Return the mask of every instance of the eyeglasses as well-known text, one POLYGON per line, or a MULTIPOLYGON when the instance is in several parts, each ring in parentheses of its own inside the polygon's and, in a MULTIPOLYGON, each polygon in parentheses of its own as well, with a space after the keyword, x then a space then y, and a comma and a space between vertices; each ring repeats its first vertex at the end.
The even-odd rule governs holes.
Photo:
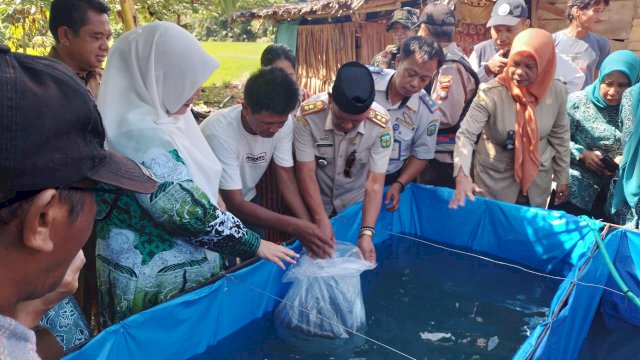
POLYGON ((74 190, 73 191, 90 192, 102 194, 100 201, 96 201, 97 208, 95 218, 98 221, 106 219, 110 215, 116 204, 120 199, 124 193, 123 189, 117 188, 95 187, 81 187, 69 186, 71 187, 59 188, 58 189, 74 190))
POLYGON ((354 149, 348 156, 346 159, 345 164, 345 170, 344 168, 343 175, 347 178, 351 178, 351 170, 354 165, 356 158, 356 150, 354 149))
MULTIPOLYGON (((97 203, 97 209, 95 217, 96 220, 103 220, 108 217, 116 204, 124 193, 123 189, 115 188, 80 187, 74 186, 67 187, 57 187, 56 190, 66 190, 88 192, 105 194, 105 201, 104 202, 97 203)), ((43 191, 43 189, 38 190, 12 192, 10 197, 3 200, 0 198, 0 209, 5 208, 17 203, 28 199, 43 191)))

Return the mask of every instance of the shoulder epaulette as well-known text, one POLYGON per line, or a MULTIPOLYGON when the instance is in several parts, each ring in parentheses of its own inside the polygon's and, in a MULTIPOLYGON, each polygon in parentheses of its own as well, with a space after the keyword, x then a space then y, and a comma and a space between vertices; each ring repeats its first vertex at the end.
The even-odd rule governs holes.
POLYGON ((320 100, 316 101, 308 102, 301 104, 302 110, 302 115, 304 116, 319 112, 326 109, 327 105, 324 101, 320 100))
POLYGON ((367 118, 379 126, 385 128, 388 124, 390 117, 373 109, 370 109, 368 113, 367 118))
POLYGON ((420 97, 421 102, 426 105, 430 112, 433 113, 438 112, 439 108, 437 104, 431 97, 428 93, 424 92, 420 97))

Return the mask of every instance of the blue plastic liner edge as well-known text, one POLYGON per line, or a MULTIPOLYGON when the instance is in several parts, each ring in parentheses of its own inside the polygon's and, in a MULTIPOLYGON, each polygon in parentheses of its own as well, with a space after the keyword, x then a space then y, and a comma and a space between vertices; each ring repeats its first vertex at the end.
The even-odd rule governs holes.
MULTIPOLYGON (((450 210, 447 205, 453 190, 419 185, 409 185, 402 194, 400 208, 392 213, 382 209, 376 227, 375 243, 386 241, 391 234, 403 234, 432 240, 442 244, 471 250, 475 253, 501 258, 545 273, 571 277, 577 266, 586 261, 593 246, 593 236, 588 222, 561 212, 525 207, 479 198, 459 210, 450 210)), ((253 320, 274 309, 278 301, 262 292, 282 298, 288 286, 279 281, 284 272, 271 263, 261 261, 209 286, 189 293, 135 315, 105 330, 79 350, 66 356, 65 359, 125 359, 137 355, 157 359, 183 359, 199 354, 253 320)), ((598 288, 576 287, 571 300, 534 352, 534 359, 557 359, 560 350, 567 354, 578 354, 600 296, 598 288)), ((337 240, 356 242, 361 220, 361 204, 356 204, 332 220, 337 240)), ((542 332, 543 324, 534 330, 514 358, 523 359, 532 354, 533 346, 542 332)), ((606 275, 594 255, 585 282, 607 282, 606 275)), ((566 280, 558 289, 550 314, 555 310, 556 302, 568 288, 566 280)), ((615 241, 607 241, 607 247, 614 246, 615 241)), ((294 248, 300 250, 297 243, 294 248)))

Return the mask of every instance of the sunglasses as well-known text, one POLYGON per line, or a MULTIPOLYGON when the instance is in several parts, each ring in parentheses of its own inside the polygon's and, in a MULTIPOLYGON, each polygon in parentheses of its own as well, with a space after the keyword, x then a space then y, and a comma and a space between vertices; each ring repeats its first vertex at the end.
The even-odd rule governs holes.
POLYGON ((351 178, 351 169, 353 168, 356 158, 356 150, 354 149, 348 156, 346 159, 345 164, 345 168, 343 172, 343 175, 347 178, 351 178))

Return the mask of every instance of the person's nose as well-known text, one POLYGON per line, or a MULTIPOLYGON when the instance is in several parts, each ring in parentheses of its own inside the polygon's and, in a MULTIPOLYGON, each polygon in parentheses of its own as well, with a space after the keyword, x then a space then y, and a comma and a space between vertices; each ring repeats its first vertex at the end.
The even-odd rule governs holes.
POLYGON ((409 84, 412 90, 414 90, 420 87, 420 82, 418 77, 414 77, 410 79, 409 84))
POLYGON ((618 86, 612 86, 609 90, 608 94, 612 97, 616 97, 619 96, 622 91, 621 90, 618 86))
POLYGON ((104 38, 103 38, 100 43, 100 50, 107 52, 109 49, 109 43, 108 39, 104 38))

